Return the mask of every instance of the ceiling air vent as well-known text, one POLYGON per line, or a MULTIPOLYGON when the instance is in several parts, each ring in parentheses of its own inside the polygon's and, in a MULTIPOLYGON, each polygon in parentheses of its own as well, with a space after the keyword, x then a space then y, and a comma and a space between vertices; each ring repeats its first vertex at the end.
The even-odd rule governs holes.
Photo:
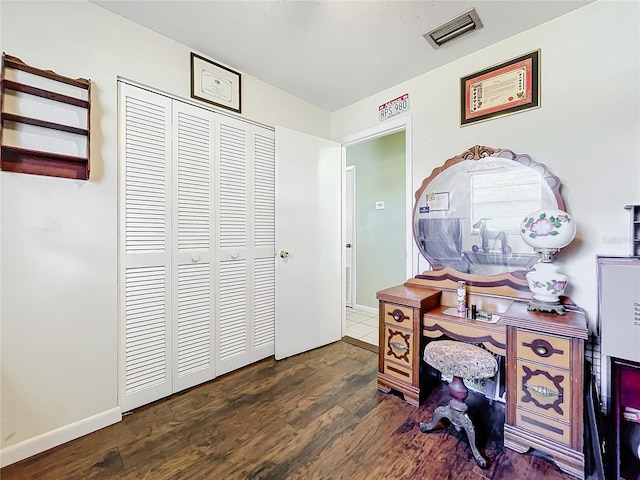
POLYGON ((426 40, 436 49, 445 43, 466 33, 480 28, 483 26, 475 10, 473 8, 431 30, 423 35, 426 40))

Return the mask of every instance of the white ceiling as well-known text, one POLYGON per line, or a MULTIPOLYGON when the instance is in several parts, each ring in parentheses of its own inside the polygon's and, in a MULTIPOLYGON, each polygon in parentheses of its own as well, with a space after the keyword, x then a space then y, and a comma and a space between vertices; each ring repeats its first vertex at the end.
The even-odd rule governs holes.
POLYGON ((346 1, 342 0, 324 1, 243 1, 91 0, 92 2, 189 47, 220 63, 272 85, 331 112, 436 68, 585 5, 590 1, 528 1, 520 0, 498 1, 483 0, 469 1, 448 0, 432 1, 346 1), (435 51, 421 35, 471 8, 475 8, 484 27, 450 42, 435 51))

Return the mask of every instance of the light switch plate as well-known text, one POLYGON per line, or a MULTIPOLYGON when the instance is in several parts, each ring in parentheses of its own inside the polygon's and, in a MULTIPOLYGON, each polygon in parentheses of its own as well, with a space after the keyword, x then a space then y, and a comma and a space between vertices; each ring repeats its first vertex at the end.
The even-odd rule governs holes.
POLYGON ((385 208, 385 204, 384 201, 377 201, 375 205, 375 208, 379 210, 385 208))

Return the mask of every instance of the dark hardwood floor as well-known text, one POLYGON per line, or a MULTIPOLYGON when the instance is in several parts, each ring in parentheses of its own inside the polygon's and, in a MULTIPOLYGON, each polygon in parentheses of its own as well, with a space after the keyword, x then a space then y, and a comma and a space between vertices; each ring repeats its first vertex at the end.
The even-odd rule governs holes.
POLYGON ((490 407, 479 394, 470 394, 470 415, 483 420, 484 429, 477 423, 480 450, 488 457, 491 466, 486 470, 480 469, 474 460, 465 437, 451 426, 425 434, 419 431, 418 422, 430 419, 433 408, 449 399, 447 386, 437 386, 421 408, 412 407, 393 394, 385 395, 376 390, 377 354, 342 341, 278 362, 268 359, 133 412, 119 423, 2 469, 0 473, 1 480, 26 479, 150 479, 328 479, 372 480, 385 479, 569 479, 553 463, 534 454, 521 455, 504 447, 502 441, 503 405, 496 403, 490 407))

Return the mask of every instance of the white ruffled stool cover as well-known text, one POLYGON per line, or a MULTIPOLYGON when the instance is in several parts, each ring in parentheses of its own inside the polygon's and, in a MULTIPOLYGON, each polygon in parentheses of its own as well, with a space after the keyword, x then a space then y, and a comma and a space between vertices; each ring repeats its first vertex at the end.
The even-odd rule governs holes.
POLYGON ((486 378, 494 376, 498 368, 496 359, 487 351, 477 346, 457 341, 443 340, 430 342, 425 348, 424 353, 424 361, 431 365, 442 373, 467 379, 471 379, 486 378))

